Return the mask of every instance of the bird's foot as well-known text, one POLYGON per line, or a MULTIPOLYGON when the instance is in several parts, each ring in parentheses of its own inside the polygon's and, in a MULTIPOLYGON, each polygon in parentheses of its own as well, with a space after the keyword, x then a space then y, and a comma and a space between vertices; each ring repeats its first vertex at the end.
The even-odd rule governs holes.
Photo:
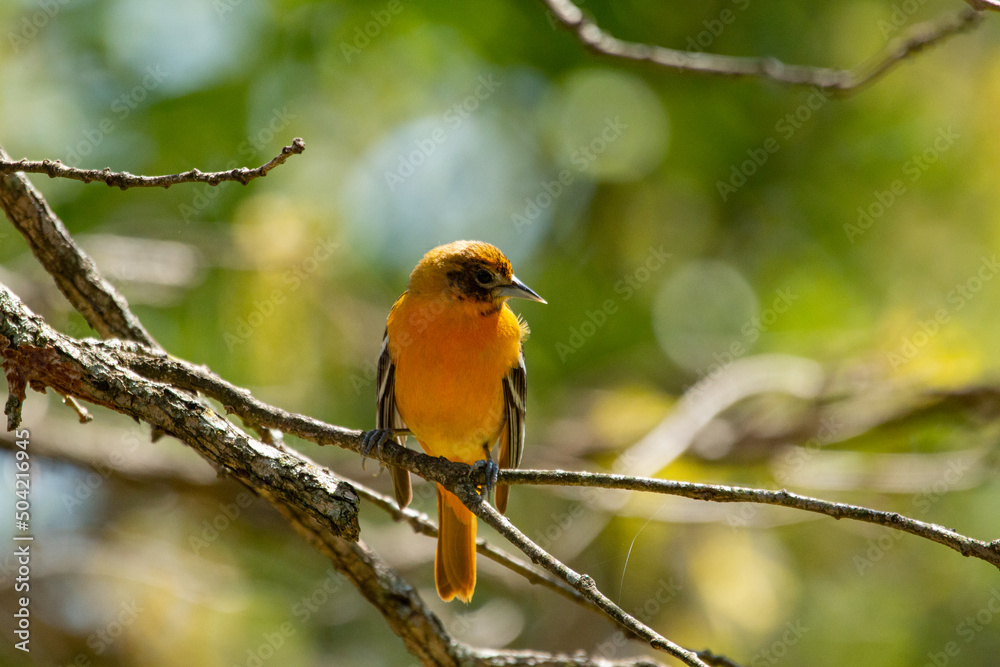
POLYGON ((390 439, 394 437, 395 433, 392 429, 382 428, 377 428, 363 433, 363 439, 361 448, 362 466, 363 470, 365 470, 366 459, 373 449, 381 453, 383 445, 390 439))
POLYGON ((486 478, 485 486, 481 488, 481 495, 489 498, 492 494, 496 486, 500 469, 498 465, 490 458, 477 461, 471 466, 470 477, 479 473, 484 473, 486 478))

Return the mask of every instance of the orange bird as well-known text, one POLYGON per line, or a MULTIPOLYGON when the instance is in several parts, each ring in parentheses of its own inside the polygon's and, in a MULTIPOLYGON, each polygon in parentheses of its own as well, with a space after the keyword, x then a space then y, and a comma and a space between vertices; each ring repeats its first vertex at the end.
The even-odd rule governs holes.
MULTIPOLYGON (((391 439, 404 446, 407 435, 413 434, 426 454, 487 468, 488 476, 495 480, 498 469, 490 454, 499 438, 499 467, 516 468, 521 460, 525 425, 526 376, 522 345, 529 327, 511 311, 506 302, 512 297, 547 302, 515 277, 509 261, 497 247, 478 241, 458 241, 429 250, 411 273, 407 290, 399 297, 390 311, 378 366, 376 429, 365 434, 364 453, 391 439)), ((438 594, 446 602, 456 597, 468 603, 476 584, 476 517, 456 496, 437 485, 439 532, 435 561, 435 581, 438 594)), ((391 468, 395 494, 402 509, 413 497, 408 471, 391 468)), ((494 493, 497 510, 505 512, 509 489, 499 485, 494 493)))

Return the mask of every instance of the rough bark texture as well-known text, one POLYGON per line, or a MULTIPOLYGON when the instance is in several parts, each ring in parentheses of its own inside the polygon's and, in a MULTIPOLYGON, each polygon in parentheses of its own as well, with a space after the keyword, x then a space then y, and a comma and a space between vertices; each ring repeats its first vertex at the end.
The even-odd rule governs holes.
POLYGON ((122 413, 153 425, 185 442, 214 464, 219 470, 235 477, 274 503, 296 507, 333 534, 352 540, 358 539, 358 496, 346 482, 298 454, 282 450, 250 438, 230 422, 184 392, 164 384, 153 382, 117 365, 108 351, 92 346, 86 346, 53 330, 26 308, 12 292, 0 284, 0 349, 10 390, 7 406, 8 429, 16 428, 20 421, 20 406, 27 386, 42 391, 46 387, 122 413))

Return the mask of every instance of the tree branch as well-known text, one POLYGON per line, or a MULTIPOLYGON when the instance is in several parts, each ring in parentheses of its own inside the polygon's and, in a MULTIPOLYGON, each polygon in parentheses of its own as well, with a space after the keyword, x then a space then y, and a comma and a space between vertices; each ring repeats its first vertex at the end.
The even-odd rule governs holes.
MULTIPOLYGON (((477 552, 522 576, 530 583, 543 586, 588 609, 593 609, 582 595, 559 578, 553 576, 547 572, 539 570, 523 560, 516 558, 492 545, 480 537, 477 541, 477 552)), ((393 519, 404 521, 417 533, 434 538, 438 537, 438 525, 424 514, 410 508, 400 509, 395 499, 379 493, 352 479, 350 482, 360 497, 387 512, 393 519)))
POLYGON ((573 33, 582 44, 597 54, 630 61, 646 63, 674 70, 735 77, 761 77, 785 84, 816 87, 833 91, 846 92, 858 89, 874 81, 911 55, 956 34, 974 28, 983 18, 979 10, 988 9, 998 10, 998 0, 967 0, 971 6, 952 14, 946 14, 933 21, 917 24, 902 35, 892 40, 868 61, 851 70, 786 64, 774 58, 749 58, 679 50, 618 39, 601 28, 570 0, 542 0, 561 25, 573 33))
POLYGON ((708 667, 697 654, 670 641, 627 613, 601 592, 593 579, 588 575, 578 573, 555 558, 532 541, 496 510, 486 502, 473 485, 466 484, 449 489, 459 496, 469 509, 523 552, 532 560, 567 582, 628 632, 643 640, 654 649, 668 654, 693 667, 708 667))
MULTIPOLYGON (((1000 567, 1000 541, 991 543, 967 537, 939 526, 912 519, 898 514, 817 499, 788 492, 675 481, 620 475, 579 472, 520 470, 507 469, 499 472, 502 483, 595 487, 660 493, 716 502, 748 502, 788 507, 827 515, 837 519, 845 518, 886 526, 945 545, 964 555, 979 558, 1000 567)), ((308 417, 287 412, 262 403, 243 390, 223 380, 207 369, 132 345, 123 345, 117 356, 121 364, 142 375, 186 389, 199 391, 223 403, 230 411, 255 424, 289 433, 318 444, 334 444, 360 453, 360 433, 328 425, 308 417)), ((372 452, 370 456, 388 465, 403 467, 425 478, 452 488, 458 484, 473 488, 486 480, 469 476, 469 467, 387 443, 381 452, 372 452)), ((88 343, 100 347, 119 346, 116 342, 92 342, 88 343)), ((525 552, 535 562, 534 554, 525 552)))
MULTIPOLYGON (((196 366, 137 345, 115 341, 82 341, 87 345, 110 351, 121 365, 141 375, 185 389, 200 392, 221 402, 227 409, 259 428, 269 428, 289 433, 321 445, 332 444, 360 453, 363 433, 328 425, 306 416, 286 412, 258 401, 250 393, 223 380, 203 366, 196 366)), ((566 583, 593 606, 608 616, 630 634, 645 640, 654 648, 665 652, 691 665, 705 665, 694 652, 685 649, 658 634, 622 610, 598 590, 589 577, 582 577, 539 548, 507 521, 507 532, 497 529, 531 559, 566 583), (510 539, 510 529, 520 536, 519 540, 510 539)), ((471 494, 479 498, 476 488, 486 480, 472 476, 470 466, 430 456, 388 442, 380 452, 373 452, 369 455, 383 463, 405 468, 426 479, 440 483, 461 496, 471 494)), ((382 503, 385 508, 395 503, 387 499, 382 503)))
MULTIPOLYGON (((609 663, 584 657, 520 651, 489 651, 473 649, 452 640, 409 584, 363 544, 355 542, 359 530, 357 522, 358 498, 350 484, 298 453, 276 448, 248 437, 227 420, 190 398, 187 392, 149 380, 119 365, 112 342, 87 341, 79 342, 51 329, 0 283, 0 351, 13 402, 8 402, 9 429, 18 426, 20 405, 28 385, 41 392, 48 387, 147 422, 178 438, 265 498, 289 519, 380 611, 411 652, 427 665, 574 665, 598 667, 609 663)), ((467 467, 424 457, 435 463, 458 467, 460 477, 467 477, 467 467)), ((618 665, 656 665, 646 660, 610 663, 618 665)), ((697 660, 687 664, 705 665, 697 660)))
POLYGON ((213 186, 226 181, 235 181, 245 185, 257 178, 265 177, 271 170, 285 162, 291 155, 302 153, 305 149, 305 142, 300 138, 295 138, 291 144, 283 147, 280 153, 266 163, 256 168, 243 167, 221 172, 202 172, 196 168, 182 173, 154 176, 135 175, 128 172, 112 172, 110 168, 86 170, 68 166, 57 160, 30 161, 26 159, 11 161, 7 155, 0 152, 0 174, 12 174, 16 172, 45 174, 52 178, 61 177, 89 183, 96 181, 105 183, 110 187, 117 187, 123 190, 141 187, 160 187, 164 188, 183 183, 206 183, 213 186))
POLYGON ((502 484, 526 484, 593 487, 651 492, 721 503, 748 502, 787 507, 825 515, 838 519, 848 519, 885 526, 939 543, 955 550, 964 556, 978 558, 1000 568, 1000 540, 989 542, 973 539, 941 526, 916 520, 894 512, 887 512, 854 505, 833 502, 796 494, 783 490, 768 490, 597 473, 524 470, 501 470, 499 480, 502 484))
POLYGON ((552 654, 543 652, 477 649, 453 640, 444 629, 439 619, 428 609, 414 589, 378 556, 362 542, 353 543, 327 534, 308 517, 300 517, 293 508, 278 507, 296 529, 319 551, 329 558, 334 565, 383 616, 391 629, 401 637, 409 652, 426 665, 434 667, 515 667, 519 665, 545 667, 663 667, 658 663, 642 658, 611 661, 591 658, 585 655, 552 654))
MULTIPOLYGON (((36 258, 51 276, 72 306, 78 310, 92 328, 105 338, 119 338, 141 342, 150 347, 159 349, 158 344, 129 309, 126 300, 99 274, 93 261, 73 240, 62 222, 51 209, 44 198, 22 174, 10 174, 0 178, 0 205, 16 229, 23 235, 36 258)), ((0 161, 9 157, 0 146, 0 161)))
POLYGON ((8 430, 16 428, 20 421, 20 406, 27 386, 40 391, 49 386, 63 395, 71 395, 147 422, 185 442, 222 471, 230 474, 274 503, 297 507, 334 535, 356 540, 359 532, 357 517, 359 498, 346 482, 297 453, 282 451, 249 438, 230 422, 191 398, 188 394, 162 384, 152 382, 116 365, 114 359, 53 330, 23 305, 13 293, 0 283, 0 352, 9 387, 7 408, 8 430))

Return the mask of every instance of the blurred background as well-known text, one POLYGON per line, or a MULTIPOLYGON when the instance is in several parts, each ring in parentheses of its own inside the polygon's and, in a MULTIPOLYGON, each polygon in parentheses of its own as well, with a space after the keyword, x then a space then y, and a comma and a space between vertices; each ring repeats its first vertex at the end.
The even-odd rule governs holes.
MULTIPOLYGON (((174 355, 205 365, 272 404, 354 429, 374 427, 374 372, 386 315, 416 261, 433 246, 463 237, 493 241, 509 255, 519 276, 550 304, 514 303, 531 325, 526 467, 598 470, 775 488, 897 511, 987 540, 1000 534, 998 470, 1000 251, 999 17, 923 53, 849 100, 761 81, 682 75, 593 57, 536 2, 315 2, 288 0, 20 0, 0 4, 0 144, 15 158, 60 159, 71 165, 151 174, 260 165, 299 135, 308 150, 254 183, 127 191, 35 176, 31 179, 160 343, 174 355)), ((24 413, 33 455, 32 653, 13 650, 11 614, 3 614, 0 662, 12 665, 413 665, 375 611, 269 507, 169 437, 151 445, 146 428, 101 409, 86 426, 56 397, 31 394, 24 413)), ((744 665, 992 665, 1000 647, 1000 581, 988 564, 886 529, 763 506, 721 505, 671 498, 520 487, 512 493, 508 517, 655 630, 684 646, 726 654, 744 665)), ((911 25, 961 7, 961 2, 658 2, 591 0, 583 7, 618 37, 669 46, 835 67, 857 65, 911 25)), ((474 645, 588 652, 611 657, 643 654, 603 619, 480 558, 480 582, 472 605, 442 604, 433 593, 433 543, 364 504, 361 536, 417 587, 457 639, 474 645)), ((65 301, 6 220, 0 227, 0 279, 57 328, 78 338, 95 335, 65 301)), ((362 472, 358 456, 289 439, 291 445, 349 477, 388 491, 390 479, 362 472)), ((2 435, 0 493, 14 499, 10 433, 2 435)), ((14 609, 12 556, 0 556, 0 606, 14 609)), ((433 514, 432 493, 418 485, 415 507, 433 514)), ((0 516, 0 537, 10 546, 14 519, 0 516)))

